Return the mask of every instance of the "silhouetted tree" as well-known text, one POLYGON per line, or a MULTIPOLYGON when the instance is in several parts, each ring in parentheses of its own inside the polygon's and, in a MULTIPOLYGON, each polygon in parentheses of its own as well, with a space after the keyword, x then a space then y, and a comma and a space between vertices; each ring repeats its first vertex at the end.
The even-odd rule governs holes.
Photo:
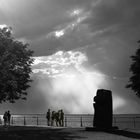
POLYGON ((7 101, 11 102, 12 103, 19 99, 26 99, 27 92, 26 89, 30 87, 29 84, 32 80, 31 81, 30 75, 31 71, 31 67, 30 67, 33 61, 32 55, 33 51, 32 51, 27 48, 28 46, 28 44, 26 44, 20 41, 18 41, 12 36, 12 32, 11 28, 6 27, 0 29, 0 103, 7 101))
POLYGON ((130 67, 130 71, 132 72, 132 75, 129 80, 129 83, 126 87, 131 89, 135 92, 138 97, 140 97, 140 41, 138 41, 139 47, 136 52, 134 56, 133 54, 131 57, 133 62, 132 63, 130 67))

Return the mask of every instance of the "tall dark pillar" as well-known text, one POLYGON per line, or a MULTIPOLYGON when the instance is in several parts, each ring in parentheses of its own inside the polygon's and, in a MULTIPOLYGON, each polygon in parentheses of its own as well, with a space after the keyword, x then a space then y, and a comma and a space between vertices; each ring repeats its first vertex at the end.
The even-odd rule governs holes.
POLYGON ((112 126, 112 121, 113 113, 112 109, 113 111, 112 106, 112 92, 109 90, 102 89, 98 89, 95 97, 94 98, 94 104, 93 102, 94 110, 94 119, 93 126, 97 128, 111 128, 112 126))

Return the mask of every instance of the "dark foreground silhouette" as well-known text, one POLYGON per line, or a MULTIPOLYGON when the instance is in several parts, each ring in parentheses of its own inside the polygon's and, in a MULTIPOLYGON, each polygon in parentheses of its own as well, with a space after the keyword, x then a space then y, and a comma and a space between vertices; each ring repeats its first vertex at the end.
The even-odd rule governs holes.
POLYGON ((96 93, 96 96, 94 97, 94 101, 93 105, 94 109, 94 119, 93 126, 97 128, 112 128, 113 112, 112 97, 112 92, 110 90, 102 89, 98 89, 96 93))
POLYGON ((107 131, 108 133, 118 135, 124 136, 129 138, 133 138, 140 139, 140 133, 135 132, 131 132, 127 130, 117 130, 113 131, 107 131))
POLYGON ((122 130, 116 129, 99 129, 90 127, 88 128, 87 126, 86 131, 92 131, 93 133, 96 132, 103 132, 116 135, 124 136, 129 138, 133 138, 140 139, 140 133, 136 132, 132 132, 132 131, 126 129, 122 130))
POLYGON ((136 139, 140 139, 140 133, 135 132, 131 132, 128 130, 109 130, 99 131, 86 132, 84 128, 57 128, 59 127, 55 128, 35 127, 17 126, 3 127, 1 125, 0 130, 0 140, 76 140, 81 140, 85 139, 86 140, 90 135, 90 139, 92 139, 92 138, 96 140, 96 138, 99 139, 105 138, 111 140, 116 138, 117 139, 121 138, 118 136, 124 136, 124 138, 125 140, 125 137, 130 138, 136 139), (87 134, 85 135, 80 135, 82 134, 87 134), (107 135, 110 134, 112 135, 107 135))
POLYGON ((17 126, 11 126, 9 127, 0 127, 0 140, 65 140, 69 139, 71 140, 83 138, 83 137, 78 136, 74 135, 73 134, 69 132, 61 131, 62 130, 60 127, 60 129, 40 127, 33 127, 17 126))

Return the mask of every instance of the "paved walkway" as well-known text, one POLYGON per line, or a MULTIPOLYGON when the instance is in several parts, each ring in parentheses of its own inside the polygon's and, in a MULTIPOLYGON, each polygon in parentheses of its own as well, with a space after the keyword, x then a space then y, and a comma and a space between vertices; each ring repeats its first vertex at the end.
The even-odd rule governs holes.
POLYGON ((29 127, 23 126, 12 126, 8 127, 0 127, 0 139, 7 140, 133 140, 140 139, 140 130, 121 130, 114 132, 108 132, 87 131, 86 132, 84 128, 64 128, 58 127, 60 128, 52 127, 35 127, 27 126, 29 127))

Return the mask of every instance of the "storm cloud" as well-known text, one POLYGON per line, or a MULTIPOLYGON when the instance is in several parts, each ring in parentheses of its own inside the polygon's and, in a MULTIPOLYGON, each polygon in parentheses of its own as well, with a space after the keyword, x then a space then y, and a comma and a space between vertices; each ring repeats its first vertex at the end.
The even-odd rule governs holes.
MULTIPOLYGON (((72 112, 85 113, 92 113, 92 98, 95 94, 97 88, 106 88, 112 90, 114 102, 114 109, 115 113, 139 113, 139 99, 135 96, 133 92, 125 88, 131 74, 129 69, 131 62, 130 56, 134 54, 138 46, 137 42, 140 38, 140 21, 139 17, 140 9, 140 0, 131 1, 133 0, 105 0, 47 0, 32 0, 28 1, 22 0, 0 0, 0 25, 4 24, 13 27, 13 35, 19 40, 26 42, 30 44, 29 48, 34 51, 34 56, 38 64, 32 66, 34 72, 33 77, 34 81, 29 92, 28 100, 26 102, 18 101, 11 109, 18 112, 27 108, 27 112, 44 112, 48 106, 56 109, 55 107, 60 105, 60 107, 65 109, 65 111, 69 112, 65 105, 68 100, 68 109, 70 106, 75 106, 75 110, 72 112), (83 54, 87 60, 79 64, 80 68, 84 69, 84 74, 77 70, 76 65, 70 62, 69 52, 83 54), (79 88, 74 88, 74 85, 70 84, 72 86, 67 86, 67 92, 63 88, 62 84, 69 81, 68 76, 65 80, 59 77, 55 81, 51 76, 54 75, 60 74, 64 75, 75 74, 77 78, 72 80, 79 86, 79 88), (81 80, 86 80, 87 87, 83 88, 83 96, 88 98, 80 98, 80 88, 83 87, 81 80), (60 93, 55 91, 54 85, 59 85, 61 88, 60 93), (69 60, 70 64, 71 65, 64 63, 65 66, 61 66, 66 59, 69 60), (58 64, 55 59, 61 59, 65 60, 58 64), (84 108, 88 101, 90 108, 84 108), (35 106, 36 102, 39 103, 38 107, 35 106), (55 100, 56 101, 54 105, 51 102, 55 100), (58 51, 61 54, 58 58, 58 51), (62 70, 66 69, 71 73, 62 70), (90 76, 90 80, 86 78, 90 76), (73 91, 69 89, 73 87, 73 91), (116 103, 120 102, 120 106, 116 103), (95 83, 99 80, 98 84, 95 83)), ((2 104, 3 109, 9 108, 9 105, 2 104)), ((79 59, 75 59, 76 63, 79 59)))

